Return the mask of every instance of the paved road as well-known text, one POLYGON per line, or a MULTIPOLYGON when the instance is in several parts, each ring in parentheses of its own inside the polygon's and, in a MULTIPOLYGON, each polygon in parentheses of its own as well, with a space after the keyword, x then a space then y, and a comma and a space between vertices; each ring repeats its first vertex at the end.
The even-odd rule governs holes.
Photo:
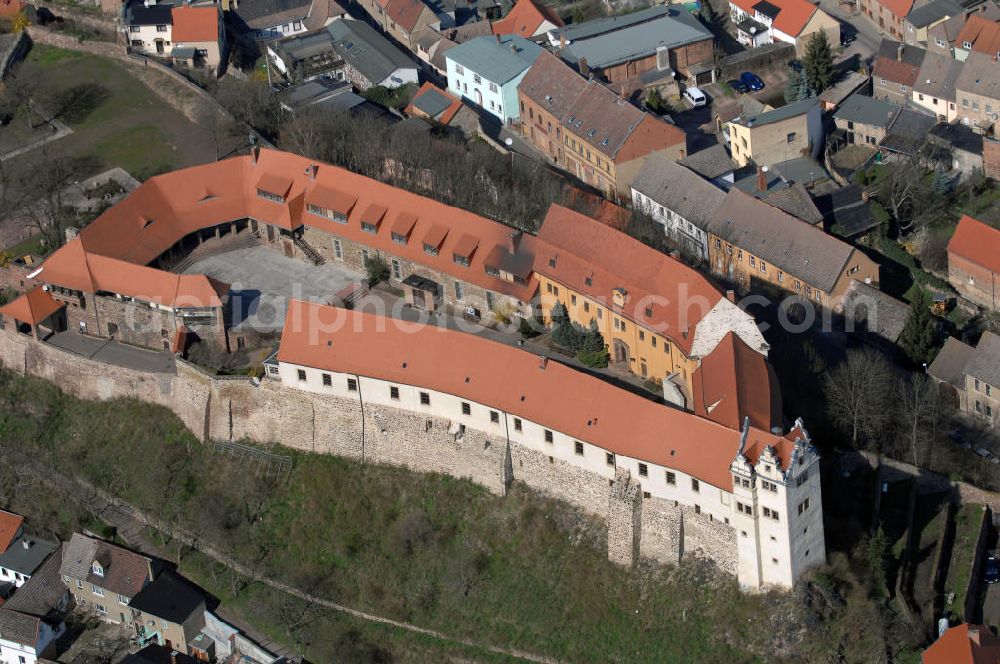
POLYGON ((176 373, 176 368, 173 354, 169 352, 149 350, 124 344, 108 339, 101 339, 82 335, 74 331, 66 331, 55 334, 46 340, 48 344, 77 355, 100 362, 155 373, 176 373))
POLYGON ((836 0, 818 0, 819 7, 835 18, 840 21, 842 34, 855 36, 855 41, 847 47, 837 59, 838 63, 857 57, 857 64, 871 64, 873 54, 877 51, 882 35, 875 24, 866 17, 859 13, 852 16, 849 12, 850 6, 841 4, 836 0))

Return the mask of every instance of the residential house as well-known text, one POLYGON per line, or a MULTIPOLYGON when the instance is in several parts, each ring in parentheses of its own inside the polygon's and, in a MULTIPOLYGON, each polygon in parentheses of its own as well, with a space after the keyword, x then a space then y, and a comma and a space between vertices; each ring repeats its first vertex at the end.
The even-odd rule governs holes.
POLYGON ((141 647, 153 643, 188 654, 188 646, 205 626, 206 601, 202 593, 174 572, 168 570, 161 573, 134 596, 129 603, 136 637, 141 647))
POLYGON ((517 0, 516 4, 504 18, 494 21, 491 26, 493 33, 498 35, 515 34, 528 39, 544 34, 556 29, 563 27, 564 23, 554 10, 539 0, 517 0))
POLYGON ((320 78, 342 81, 346 80, 346 62, 334 45, 334 39, 329 30, 320 30, 284 39, 265 46, 272 78, 279 77, 289 84, 305 83, 320 78))
POLYGON ((0 662, 15 664, 35 664, 42 658, 47 658, 54 654, 56 640, 64 630, 50 624, 41 618, 14 611, 0 606, 0 662))
POLYGON ((63 305, 55 300, 52 296, 41 288, 32 288, 23 295, 0 307, 0 328, 9 327, 38 340, 45 340, 53 334, 67 329, 67 321, 63 305))
POLYGON ((708 260, 708 239, 707 228, 710 220, 725 199, 725 192, 709 181, 678 163, 659 154, 651 154, 631 184, 632 202, 634 209, 643 211, 663 226, 664 232, 689 254, 703 260, 708 260))
POLYGON ((129 626, 133 625, 133 615, 128 603, 156 576, 158 563, 149 557, 98 539, 74 532, 70 541, 63 546, 60 573, 74 598, 76 605, 92 611, 101 619, 107 622, 129 626))
POLYGON ((881 99, 855 94, 848 98, 833 114, 835 126, 846 134, 847 143, 877 146, 887 135, 889 127, 901 108, 900 105, 886 99, 881 99))
POLYGON ((927 138, 929 147, 932 151, 932 156, 947 169, 957 171, 962 179, 984 169, 983 151, 984 137, 969 127, 959 123, 938 124, 931 128, 927 138))
POLYGON ((151 644, 142 648, 136 652, 128 655, 121 660, 120 664, 200 664, 201 661, 209 661, 207 660, 200 660, 171 648, 157 644, 151 644))
POLYGON ((183 5, 175 7, 171 10, 173 43, 170 57, 176 64, 197 68, 206 68, 218 72, 223 65, 226 52, 226 41, 222 13, 216 5, 202 6, 183 5))
POLYGON ((123 14, 123 29, 126 33, 129 48, 142 54, 165 57, 170 55, 172 48, 172 6, 168 4, 147 4, 142 2, 132 1, 125 6, 123 14))
POLYGON ((832 47, 840 44, 840 23, 809 0, 729 0, 730 19, 737 30, 737 41, 751 48, 777 42, 794 44, 799 58, 805 54, 807 44, 813 34, 823 31, 832 47))
POLYGON ((955 51, 959 36, 967 23, 972 17, 978 16, 990 22, 1000 21, 1000 6, 992 2, 984 2, 962 12, 956 14, 945 20, 934 25, 927 30, 927 50, 957 57, 963 57, 967 54, 967 50, 961 47, 955 51))
POLYGON ((955 231, 947 246, 948 262, 948 280, 961 296, 984 308, 994 310, 1000 309, 1000 230, 966 215, 962 216, 955 231))
POLYGON ((15 588, 21 588, 51 554, 59 548, 58 544, 27 534, 24 529, 22 516, 0 510, 0 598, 9 595, 2 590, 5 585, 15 588))
POLYGON ((246 34, 259 41, 269 41, 292 36, 320 28, 337 13, 330 8, 339 6, 334 0, 222 0, 222 9, 228 9, 234 25, 239 31, 246 34))
POLYGON ((958 60, 965 60, 973 51, 995 59, 1000 53, 1000 24, 993 18, 985 14, 975 14, 970 16, 956 38, 954 46, 954 57, 958 60))
POLYGON ((1000 117, 1000 68, 996 60, 996 54, 988 55, 978 52, 972 52, 968 56, 955 83, 957 102, 957 116, 963 124, 982 134, 997 135, 997 122, 1000 117))
POLYGON ((911 314, 911 305, 892 297, 872 285, 859 281, 853 281, 848 287, 837 310, 844 319, 845 330, 868 343, 879 347, 892 349, 896 344, 911 314))
POLYGON ((733 159, 740 168, 752 162, 758 165, 769 165, 801 156, 816 156, 823 143, 822 113, 817 99, 808 99, 750 116, 742 115, 726 123, 723 131, 727 136, 733 159))
POLYGON ((596 19, 550 31, 549 42, 560 56, 586 77, 592 74, 612 84, 620 91, 627 94, 636 89, 673 84, 678 79, 695 85, 714 82, 714 35, 685 8, 671 5, 656 5, 628 14, 596 19))
POLYGON ((293 85, 280 91, 277 95, 281 107, 287 112, 293 114, 304 108, 316 108, 334 112, 348 112, 354 115, 363 115, 391 125, 398 122, 399 118, 381 105, 374 103, 355 93, 351 84, 347 81, 339 81, 322 78, 316 79, 293 85))
POLYGON ((913 87, 912 102, 936 116, 939 121, 950 122, 957 117, 956 94, 956 82, 963 67, 962 62, 938 53, 926 53, 913 87))
POLYGON ((598 82, 584 80, 567 65, 549 53, 543 53, 518 87, 521 133, 558 166, 588 184, 595 186, 612 199, 629 191, 629 184, 641 168, 647 155, 658 153, 675 160, 686 156, 686 135, 677 127, 632 105, 598 82))
POLYGON ((920 69, 927 51, 919 47, 906 45, 886 39, 882 39, 873 67, 873 96, 880 99, 888 99, 898 104, 905 105, 909 103, 914 84, 917 82, 920 69))
POLYGON ((835 83, 822 92, 819 96, 824 112, 832 112, 854 94, 870 95, 870 86, 871 80, 869 75, 851 71, 842 73, 835 83))
POLYGON ((333 40, 334 49, 344 61, 344 70, 348 80, 361 92, 375 86, 394 88, 410 83, 418 83, 418 67, 408 55, 396 47, 365 22, 348 19, 341 19, 330 24, 327 29, 333 40))
POLYGON ((458 44, 444 33, 431 29, 426 29, 418 35, 414 51, 418 58, 432 67, 439 80, 447 80, 447 64, 445 58, 445 53, 458 44))
POLYGON ((985 625, 961 624, 950 628, 925 650, 922 656, 922 664, 997 664, 1000 660, 1000 639, 985 625))
POLYGON ((825 233, 822 228, 808 224, 737 189, 727 192, 726 198, 709 223, 709 263, 711 271, 735 284, 739 290, 746 292, 762 284, 799 296, 829 309, 836 307, 852 281, 877 284, 879 280, 878 266, 862 252, 842 241, 825 233))
POLYGON ((983 333, 977 345, 973 347, 953 337, 949 337, 927 372, 940 383, 949 385, 958 408, 963 412, 983 420, 991 426, 996 426, 1000 417, 1000 336, 988 331, 983 333))
POLYGON ((805 186, 798 182, 787 177, 775 167, 758 166, 755 172, 746 172, 750 169, 743 169, 743 174, 729 186, 723 186, 724 190, 736 189, 768 203, 803 221, 816 225, 824 219, 822 213, 818 210, 805 186))
MULTIPOLYGON (((603 336, 613 362, 639 376, 674 385, 690 396, 691 378, 701 360, 712 352, 728 331, 735 333, 752 350, 766 355, 767 345, 753 321, 696 271, 617 230, 561 206, 552 205, 542 225, 535 246, 535 275, 539 282, 538 303, 543 320, 549 321, 556 302, 563 303, 571 320, 585 326, 596 325, 603 336), (607 256, 614 256, 614 272, 606 267, 607 256)), ((682 402, 690 407, 690 398, 682 402)))
POLYGON ((358 4, 383 30, 412 51, 416 50, 417 37, 427 28, 436 28, 440 26, 440 20, 436 15, 432 8, 420 0, 359 0, 358 4))
POLYGON ((544 49, 538 45, 518 35, 499 35, 494 37, 484 36, 476 38, 452 48, 446 53, 448 89, 455 96, 467 99, 504 123, 519 119, 517 87, 544 49))
POLYGON ((678 163, 721 188, 728 189, 735 181, 735 167, 724 145, 719 143, 693 153, 682 159, 678 163))
POLYGON ((928 44, 929 30, 953 17, 959 16, 963 17, 974 11, 976 6, 983 6, 987 3, 982 0, 931 0, 917 7, 916 3, 904 20, 904 35, 903 42, 911 45, 928 44))
POLYGON ((893 39, 902 42, 904 38, 904 31, 903 22, 913 6, 915 0, 861 0, 860 6, 862 13, 874 22, 881 32, 886 34, 893 39))
POLYGON ((71 596, 60 575, 62 560, 61 544, 57 547, 35 571, 25 583, 3 604, 4 608, 44 619, 57 627, 71 607, 71 596))
POLYGON ((827 193, 816 196, 815 201, 816 206, 823 216, 825 226, 831 233, 844 238, 853 238, 871 230, 880 224, 872 215, 868 198, 859 184, 850 184, 827 193))

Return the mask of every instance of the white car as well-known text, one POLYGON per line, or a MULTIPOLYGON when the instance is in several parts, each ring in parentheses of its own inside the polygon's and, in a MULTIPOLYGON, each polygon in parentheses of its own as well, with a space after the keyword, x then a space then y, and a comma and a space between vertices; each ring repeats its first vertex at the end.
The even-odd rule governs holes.
POLYGON ((707 105, 708 101, 707 97, 701 89, 693 86, 694 87, 689 87, 684 91, 683 96, 691 103, 693 107, 698 107, 707 105))

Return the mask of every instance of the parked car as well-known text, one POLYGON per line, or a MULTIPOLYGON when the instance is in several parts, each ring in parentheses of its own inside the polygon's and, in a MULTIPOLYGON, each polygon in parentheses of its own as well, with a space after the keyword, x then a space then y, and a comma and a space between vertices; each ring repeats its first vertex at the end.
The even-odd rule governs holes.
POLYGON ((749 92, 749 88, 743 81, 738 79, 734 79, 727 82, 727 83, 732 89, 741 94, 749 92))
POLYGON ((802 71, 803 67, 802 62, 796 59, 794 59, 788 62, 788 67, 792 70, 797 72, 802 71))
POLYGON ((693 107, 698 107, 707 105, 708 101, 707 97, 701 89, 695 86, 693 86, 685 89, 683 96, 691 103, 693 107))
POLYGON ((841 32, 841 46, 847 46, 854 42, 857 37, 853 34, 848 34, 845 32, 841 32))
POLYGON ((756 75, 751 72, 744 72, 740 75, 740 79, 751 91, 757 91, 761 90, 765 87, 763 81, 756 75))
POLYGON ((984 566, 984 576, 986 583, 991 584, 1000 582, 1000 558, 997 551, 992 551, 987 555, 984 566))

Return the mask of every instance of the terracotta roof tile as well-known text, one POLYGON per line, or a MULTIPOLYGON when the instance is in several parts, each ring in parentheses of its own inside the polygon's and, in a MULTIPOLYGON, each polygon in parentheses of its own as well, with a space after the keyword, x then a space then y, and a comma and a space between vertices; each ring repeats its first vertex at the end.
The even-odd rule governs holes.
POLYGON ((418 114, 422 109, 419 108, 419 99, 427 95, 436 93, 442 97, 450 103, 445 109, 431 119, 433 119, 445 125, 449 124, 454 117, 462 107, 462 101, 428 81, 424 83, 409 103, 404 112, 408 115, 418 114))
MULTIPOLYGON (((778 8, 778 14, 773 19, 773 26, 782 32, 793 37, 798 37, 817 10, 816 5, 805 0, 767 0, 770 4, 778 8)), ((760 4, 760 0, 732 0, 735 4, 752 17, 756 11, 755 7, 760 4)))
POLYGON ((950 628, 923 653, 922 660, 923 664, 1000 664, 1000 639, 993 635, 988 626, 962 624, 950 628))
POLYGON ((24 323, 35 325, 46 319, 65 305, 53 299, 50 294, 38 286, 0 308, 0 313, 4 314, 24 323))
POLYGON ((986 224, 964 214, 947 246, 947 252, 977 264, 995 273, 1000 273, 1000 230, 986 224))
POLYGON ((967 21, 956 37, 955 44, 964 48, 963 44, 969 41, 972 45, 972 51, 983 53, 995 58, 1000 49, 1000 24, 985 17, 977 14, 969 17, 967 21))
POLYGON ((733 429, 741 428, 745 417, 749 417, 752 426, 768 432, 781 422, 781 401, 776 379, 765 357, 752 349, 734 333, 729 332, 711 353, 705 357, 692 375, 693 412, 733 429))
POLYGON ((530 38, 536 35, 546 21, 557 27, 565 25, 556 12, 547 6, 535 0, 519 0, 504 18, 493 22, 492 27, 493 33, 499 35, 516 34, 526 38, 530 38))
POLYGON ((194 7, 185 5, 172 8, 171 13, 173 25, 171 34, 174 42, 217 42, 219 38, 219 27, 220 23, 219 10, 216 6, 194 7))
POLYGON ((897 17, 901 18, 905 18, 909 13, 914 4, 914 0, 877 0, 880 4, 897 17))
MULTIPOLYGON (((739 450, 740 432, 709 420, 647 399, 551 360, 542 369, 538 357, 513 347, 436 326, 414 325, 385 325, 385 320, 374 315, 296 301, 291 301, 277 358, 282 362, 364 376, 458 395, 527 419, 612 452, 674 468, 720 488, 731 490, 730 464, 739 450)), ((790 462, 789 442, 765 431, 751 430, 747 443, 752 461, 767 444, 783 450, 783 464, 790 462)))
POLYGON ((927 53, 925 49, 916 46, 900 44, 891 40, 883 39, 880 46, 873 70, 875 76, 912 88, 917 79, 920 68, 927 53))
POLYGON ((23 523, 25 517, 6 511, 0 510, 0 553, 5 552, 15 538, 23 523))

